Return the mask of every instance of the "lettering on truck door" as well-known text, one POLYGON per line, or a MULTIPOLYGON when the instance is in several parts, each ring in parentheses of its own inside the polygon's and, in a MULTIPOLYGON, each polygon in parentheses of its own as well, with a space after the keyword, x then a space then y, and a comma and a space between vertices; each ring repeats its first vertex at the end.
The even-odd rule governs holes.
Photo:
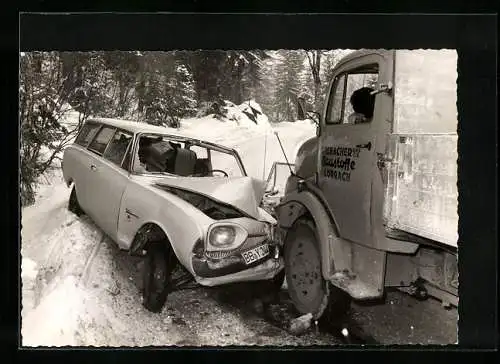
POLYGON ((318 183, 335 216, 341 237, 352 241, 367 245, 373 245, 372 208, 372 177, 380 178, 377 166, 377 139, 379 124, 387 120, 386 108, 382 104, 386 99, 379 94, 371 94, 372 89, 375 90, 380 82, 388 82, 389 72, 385 69, 386 63, 384 58, 377 54, 370 54, 354 60, 339 69, 332 84, 321 134, 319 138, 319 168, 318 183))

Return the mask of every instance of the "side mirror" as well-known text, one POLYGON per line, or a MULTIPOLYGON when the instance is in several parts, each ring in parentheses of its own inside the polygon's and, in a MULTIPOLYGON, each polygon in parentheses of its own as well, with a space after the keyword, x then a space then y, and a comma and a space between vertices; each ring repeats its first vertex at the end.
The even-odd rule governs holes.
POLYGON ((297 100, 297 120, 302 120, 306 119, 307 115, 307 109, 305 100, 301 97, 300 96, 297 100))
POLYGON ((319 112, 310 110, 307 106, 306 102, 303 98, 299 97, 297 101, 297 120, 304 120, 308 118, 309 118, 314 121, 317 126, 319 126, 321 118, 321 114, 319 112))
POLYGON ((311 111, 310 113, 309 111, 309 116, 313 116, 310 118, 315 122, 316 126, 318 126, 320 125, 321 115, 319 112, 315 111, 311 111))
POLYGON ((387 84, 379 84, 377 89, 376 89, 369 94, 374 95, 385 92, 389 94, 392 92, 393 87, 392 82, 388 82, 387 84))

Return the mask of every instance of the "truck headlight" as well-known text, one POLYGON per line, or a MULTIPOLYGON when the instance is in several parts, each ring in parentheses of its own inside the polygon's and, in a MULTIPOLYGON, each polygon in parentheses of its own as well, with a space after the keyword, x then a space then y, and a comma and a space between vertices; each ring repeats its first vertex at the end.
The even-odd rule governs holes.
POLYGON ((207 238, 207 250, 231 250, 235 249, 244 243, 248 235, 247 231, 241 226, 236 224, 220 223, 215 223, 209 227, 207 238), (209 249, 212 247, 214 249, 209 249))

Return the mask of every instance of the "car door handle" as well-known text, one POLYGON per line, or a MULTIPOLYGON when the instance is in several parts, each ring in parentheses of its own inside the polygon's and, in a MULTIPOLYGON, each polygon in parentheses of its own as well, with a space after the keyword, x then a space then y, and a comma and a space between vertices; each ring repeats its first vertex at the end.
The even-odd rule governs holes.
POLYGON ((368 149, 370 151, 372 146, 371 142, 369 142, 365 144, 360 144, 356 145, 357 148, 361 148, 368 149))
POLYGON ((93 171, 96 171, 97 169, 98 168, 94 165, 90 165, 90 169, 93 171))

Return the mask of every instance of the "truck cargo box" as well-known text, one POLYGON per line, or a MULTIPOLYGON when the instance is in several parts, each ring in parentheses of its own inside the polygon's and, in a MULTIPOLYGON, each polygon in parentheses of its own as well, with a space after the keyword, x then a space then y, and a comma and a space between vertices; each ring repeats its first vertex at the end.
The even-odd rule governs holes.
POLYGON ((401 230, 452 246, 457 247, 458 234, 457 145, 457 98, 456 94, 457 66, 457 53, 452 50, 398 50, 395 57, 394 72, 394 120, 392 133, 389 138, 387 155, 393 161, 389 164, 384 213, 387 228, 401 230))

